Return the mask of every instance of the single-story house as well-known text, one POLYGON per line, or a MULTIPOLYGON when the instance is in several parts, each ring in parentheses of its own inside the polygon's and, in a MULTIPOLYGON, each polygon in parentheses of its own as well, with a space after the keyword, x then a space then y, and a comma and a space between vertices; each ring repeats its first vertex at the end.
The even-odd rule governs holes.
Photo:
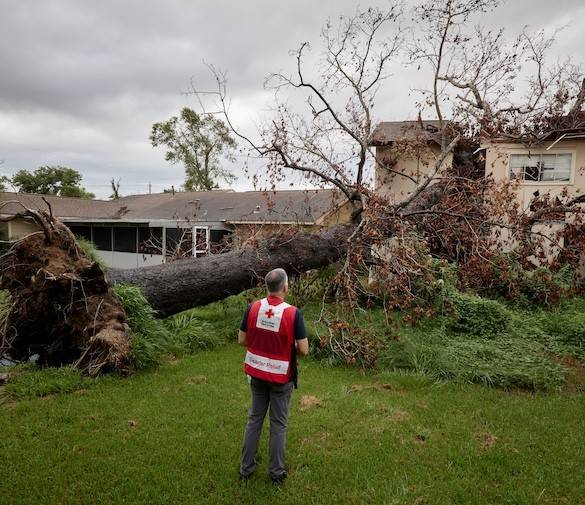
MULTIPOLYGON (((17 201, 28 208, 48 209, 43 197, 50 204, 54 215, 69 226, 74 233, 92 242, 107 266, 118 268, 128 268, 162 263, 173 257, 200 256, 221 251, 227 237, 239 230, 245 231, 255 227, 272 227, 286 225, 296 225, 306 227, 322 227, 349 219, 349 211, 338 191, 327 189, 316 190, 258 191, 237 192, 230 190, 222 190, 134 195, 107 201, 16 193, 0 193, 0 202, 17 201)), ((13 241, 38 230, 30 219, 18 218, 2 224, 1 232, 5 241, 13 241)), ((8 218, 23 210, 18 203, 10 203, 1 207, 0 216, 8 218)))

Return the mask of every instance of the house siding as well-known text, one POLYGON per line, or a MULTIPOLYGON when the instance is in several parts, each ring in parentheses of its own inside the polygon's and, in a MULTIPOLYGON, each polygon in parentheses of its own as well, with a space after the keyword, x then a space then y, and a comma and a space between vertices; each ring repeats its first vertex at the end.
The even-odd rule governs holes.
MULTIPOLYGON (((418 155, 407 156, 397 152, 393 146, 376 147, 376 156, 379 162, 376 166, 376 191, 382 196, 388 198, 391 204, 399 203, 408 197, 432 170, 441 150, 439 146, 432 144, 419 151, 418 155), (414 181, 400 175, 394 174, 380 164, 394 159, 396 160, 396 164, 392 169, 412 177, 414 181)), ((439 174, 444 174, 447 169, 452 166, 453 157, 450 153, 443 163, 439 174)))

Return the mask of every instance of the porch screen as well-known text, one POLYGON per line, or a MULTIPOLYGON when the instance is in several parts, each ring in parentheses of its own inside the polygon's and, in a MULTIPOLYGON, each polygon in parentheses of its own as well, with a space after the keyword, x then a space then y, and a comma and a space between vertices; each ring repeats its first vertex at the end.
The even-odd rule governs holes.
POLYGON ((112 251, 112 228, 108 226, 93 226, 93 242, 96 248, 97 249, 103 251, 112 251))
POLYGON ((124 252, 137 253, 137 227, 114 227, 114 251, 119 252, 124 252))

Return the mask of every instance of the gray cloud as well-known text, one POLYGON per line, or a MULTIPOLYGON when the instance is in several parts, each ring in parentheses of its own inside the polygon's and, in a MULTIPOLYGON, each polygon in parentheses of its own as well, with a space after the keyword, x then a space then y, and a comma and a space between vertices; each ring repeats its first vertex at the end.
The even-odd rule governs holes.
MULTIPOLYGON (((2 174, 22 168, 33 169, 42 164, 63 164, 82 171, 86 186, 101 196, 108 196, 108 179, 121 177, 123 192, 143 192, 152 182, 154 191, 182 182, 182 167, 168 165, 163 158, 163 152, 150 147, 148 136, 152 123, 169 117, 186 105, 196 106, 193 98, 182 94, 193 75, 204 87, 211 84, 203 59, 228 70, 235 117, 247 129, 261 119, 271 96, 261 88, 265 75, 271 71, 291 69, 289 50, 305 40, 317 41, 321 25, 327 18, 355 11, 356 4, 354 0, 276 2, 265 0, 236 1, 180 0, 149 2, 134 0, 93 2, 74 0, 4 0, 0 20, 0 154, 2 174)), ((585 8, 581 0, 514 0, 488 16, 484 22, 494 26, 507 25, 513 32, 525 25, 552 27, 570 24, 561 34, 556 49, 559 58, 577 51, 585 43, 585 37, 578 20, 583 19, 585 8)), ((395 68, 400 78, 390 80, 380 95, 376 112, 379 118, 399 119, 413 116, 415 98, 409 89, 420 84, 422 76, 411 69, 395 68)), ((241 189, 251 187, 251 182, 241 173, 239 159, 236 168, 242 176, 235 186, 241 189)))

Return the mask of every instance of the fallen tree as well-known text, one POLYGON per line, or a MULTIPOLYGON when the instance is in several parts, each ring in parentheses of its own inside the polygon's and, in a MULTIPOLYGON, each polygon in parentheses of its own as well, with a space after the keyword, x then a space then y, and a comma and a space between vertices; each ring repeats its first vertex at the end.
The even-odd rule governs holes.
POLYGON ((168 264, 127 270, 112 270, 105 272, 82 251, 70 229, 53 217, 50 208, 46 211, 24 208, 22 212, 12 217, 27 217, 34 220, 41 230, 15 243, 7 253, 0 257, 0 288, 10 291, 11 305, 0 347, 0 356, 24 361, 36 354, 40 364, 53 365, 72 364, 91 375, 110 370, 124 371, 128 369, 131 335, 125 310, 112 290, 114 283, 126 283, 140 287, 151 305, 164 317, 187 309, 215 301, 257 285, 265 273, 279 265, 293 274, 328 265, 344 255, 348 246, 348 238, 355 227, 351 225, 340 225, 314 233, 291 229, 233 252, 220 255, 180 260, 168 264))
POLYGON ((163 316, 168 316, 184 310, 218 300, 258 285, 259 280, 270 270, 277 267, 285 268, 291 275, 331 264, 343 256, 348 249, 348 239, 355 227, 351 225, 338 225, 318 232, 310 233, 291 229, 246 248, 218 255, 180 260, 166 264, 123 270, 110 270, 107 275, 111 283, 126 283, 140 287, 150 304, 163 316))

